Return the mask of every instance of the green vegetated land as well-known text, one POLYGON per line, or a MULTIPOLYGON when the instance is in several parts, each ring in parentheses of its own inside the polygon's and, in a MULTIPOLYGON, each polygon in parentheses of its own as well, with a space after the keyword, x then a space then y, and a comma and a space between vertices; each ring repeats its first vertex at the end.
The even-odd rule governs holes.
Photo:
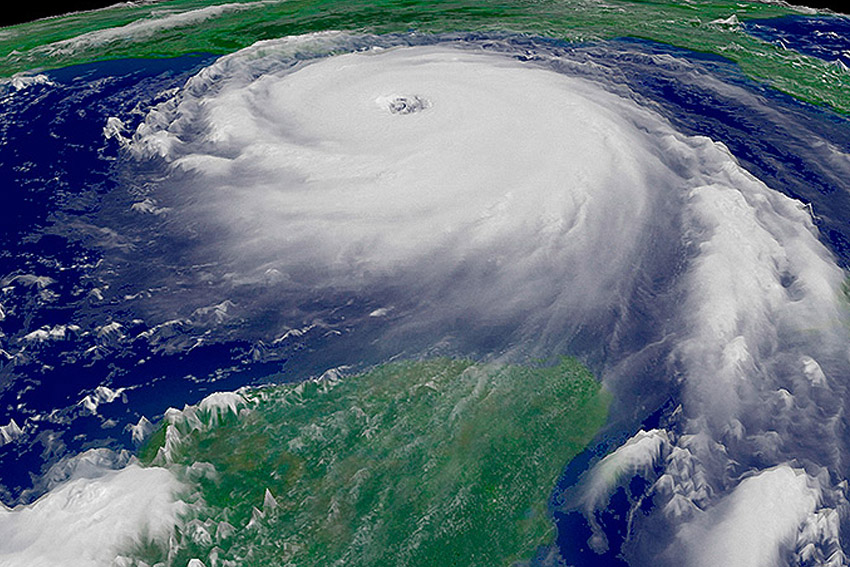
MULTIPOLYGON (((167 435, 156 435, 142 454, 149 460, 167 462, 201 492, 194 512, 184 522, 177 553, 167 560, 169 565, 185 565, 192 557, 210 563, 259 566, 505 566, 531 558, 538 547, 552 542, 554 527, 546 505, 564 465, 587 445, 606 420, 609 397, 589 371, 577 361, 564 358, 557 366, 481 365, 465 360, 441 359, 391 363, 345 379, 324 379, 266 388, 247 394, 247 408, 202 426, 196 417, 175 425, 184 437, 168 458, 154 457, 167 435)), ((135 552, 150 565, 167 559, 164 552, 151 547, 135 552)))
POLYGON ((503 30, 580 41, 628 37, 644 38, 702 52, 719 54, 739 64, 744 73, 805 100, 850 113, 850 74, 831 63, 786 50, 747 35, 734 20, 775 17, 798 13, 794 8, 768 3, 707 0, 673 1, 622 0, 463 0, 249 0, 225 2, 216 0, 175 0, 138 5, 122 5, 94 12, 38 21, 0 30, 0 77, 23 71, 54 68, 96 60, 133 57, 169 57, 195 52, 224 54, 247 46, 259 40, 326 30, 378 33, 415 31, 429 33, 503 30))

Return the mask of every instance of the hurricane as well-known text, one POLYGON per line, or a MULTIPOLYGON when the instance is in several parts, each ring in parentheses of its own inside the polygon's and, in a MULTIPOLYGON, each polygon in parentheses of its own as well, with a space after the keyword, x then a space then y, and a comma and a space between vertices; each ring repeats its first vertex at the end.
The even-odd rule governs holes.
POLYGON ((850 563, 848 483, 850 378, 850 97, 850 19, 839 14, 775 3, 487 2, 174 2, 123 5, 0 29, 0 177, 3 181, 0 270, 0 566, 232 567, 265 565, 839 567, 850 563))

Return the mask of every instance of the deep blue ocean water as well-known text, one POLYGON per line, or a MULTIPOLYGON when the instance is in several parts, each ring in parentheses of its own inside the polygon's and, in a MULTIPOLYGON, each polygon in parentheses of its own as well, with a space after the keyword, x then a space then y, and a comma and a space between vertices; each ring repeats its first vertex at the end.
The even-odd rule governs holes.
POLYGON ((782 47, 831 62, 839 62, 850 68, 850 17, 837 15, 835 16, 790 16, 779 18, 747 21, 744 29, 755 37, 782 47))
MULTIPOLYGON (((53 85, 35 85, 0 97, 0 186, 6 188, 0 210, 0 303, 6 313, 0 329, 0 426, 13 419, 26 430, 23 438, 0 447, 0 500, 7 504, 30 501, 46 489, 41 479, 50 466, 89 447, 134 450, 127 428, 144 416, 153 419, 169 407, 197 402, 210 392, 265 382, 319 374, 327 368, 352 362, 376 337, 368 322, 350 323, 358 309, 326 297, 314 309, 325 314, 323 332, 306 332, 305 339, 274 347, 258 338, 262 330, 236 326, 227 333, 210 337, 184 321, 160 327, 130 297, 145 290, 135 287, 134 271, 181 271, 172 264, 145 265, 138 252, 149 244, 110 231, 111 217, 126 214, 130 186, 119 145, 102 134, 108 117, 119 117, 132 127, 143 119, 146 111, 214 58, 202 54, 174 59, 116 61, 79 66, 47 73, 53 85), (114 402, 101 404, 94 415, 79 403, 99 386, 125 390, 114 402), (65 325, 64 336, 41 341, 23 339, 31 332, 65 325), (118 334, 96 331, 113 322, 122 324, 118 334)), ((810 205, 823 240, 844 267, 850 265, 850 120, 831 111, 804 103, 746 78, 728 61, 635 39, 583 46, 522 39, 519 51, 532 47, 599 64, 641 103, 651 105, 683 133, 710 137, 725 144, 745 168, 769 186, 810 205)), ((566 470, 559 489, 567 489, 583 471, 636 430, 662 423, 675 403, 675 391, 661 391, 650 406, 613 419, 612 426, 566 470)), ((625 486, 607 511, 612 550, 603 558, 584 548, 583 518, 556 510, 561 549, 601 565, 619 565, 616 533, 625 534, 625 515, 642 486, 625 486)), ((773 24, 772 32, 759 22, 747 29, 769 41, 810 29, 810 42, 840 59, 850 48, 846 19, 815 25, 805 19, 773 24), (818 33, 837 32, 825 43, 818 33)), ((638 320, 633 337, 646 339, 652 331, 652 319, 638 320)), ((489 337, 485 331, 476 350, 500 347, 496 328, 489 337)), ((787 45, 804 52, 810 47, 787 45)))

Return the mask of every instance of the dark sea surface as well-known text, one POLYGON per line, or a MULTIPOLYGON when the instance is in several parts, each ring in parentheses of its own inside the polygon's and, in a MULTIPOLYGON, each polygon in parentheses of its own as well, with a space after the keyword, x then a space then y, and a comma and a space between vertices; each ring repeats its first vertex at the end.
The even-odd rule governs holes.
POLYGON ((833 63, 850 66, 850 16, 792 16, 768 19, 747 21, 744 27, 747 32, 758 38, 775 44, 785 49, 789 49, 833 63))

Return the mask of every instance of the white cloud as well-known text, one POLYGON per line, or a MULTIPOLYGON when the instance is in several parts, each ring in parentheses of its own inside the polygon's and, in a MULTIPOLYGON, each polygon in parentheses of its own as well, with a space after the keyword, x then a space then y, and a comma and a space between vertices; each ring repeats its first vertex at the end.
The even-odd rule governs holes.
POLYGON ((685 527, 680 533, 683 554, 689 558, 687 564, 693 567, 769 567, 780 564, 780 549, 793 549, 799 529, 809 515, 814 512, 819 503, 819 489, 811 486, 805 473, 785 466, 767 470, 744 480, 730 493, 696 521, 685 527))
POLYGON ((120 554, 129 552, 134 544, 144 543, 139 538, 144 537, 160 543, 166 542, 185 506, 175 498, 182 487, 169 471, 161 468, 143 468, 133 464, 121 470, 106 472, 95 478, 76 478, 52 490, 30 505, 10 509, 0 506, 0 565, 38 567, 102 567, 111 565, 120 554))

